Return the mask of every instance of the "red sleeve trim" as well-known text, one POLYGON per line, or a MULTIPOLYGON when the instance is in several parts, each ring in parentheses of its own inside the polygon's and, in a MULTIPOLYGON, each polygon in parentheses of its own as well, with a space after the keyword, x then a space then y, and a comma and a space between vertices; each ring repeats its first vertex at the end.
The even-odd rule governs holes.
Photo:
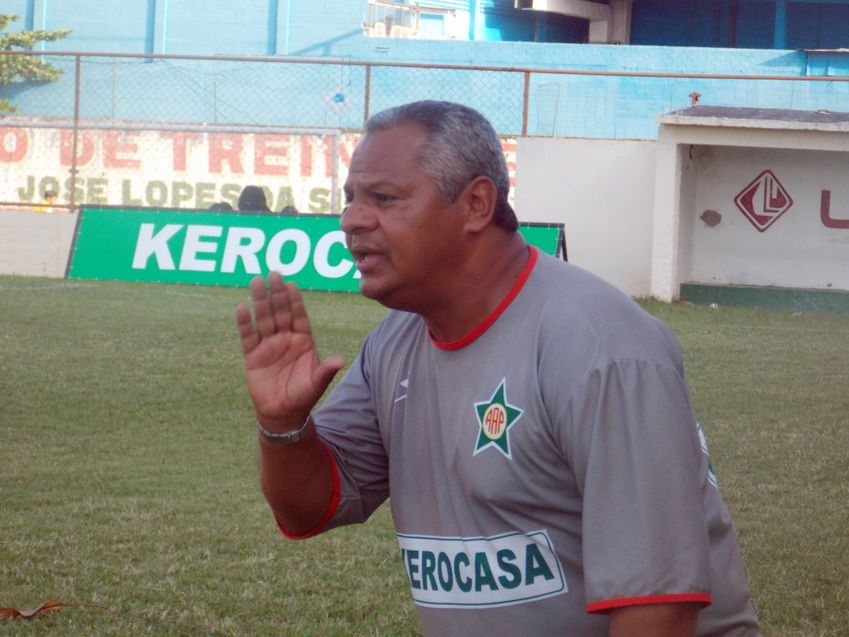
POLYGON ((331 500, 327 510, 321 520, 312 528, 300 535, 292 534, 284 528, 280 521, 276 519, 277 526, 281 533, 287 538, 293 540, 297 540, 306 539, 320 533, 335 513, 339 505, 341 493, 339 472, 336 460, 328 445, 321 438, 320 440, 330 461, 332 476, 332 491, 331 500))
POLYGON ((693 602, 700 603, 706 606, 712 604, 712 596, 708 593, 685 593, 681 594, 666 594, 604 600, 587 604, 586 608, 587 612, 592 613, 630 606, 675 603, 689 603, 693 602))
POLYGON ((457 350, 469 345, 482 335, 501 315, 520 292, 530 275, 537 260, 537 251, 535 247, 528 245, 529 254, 527 262, 514 285, 491 313, 485 318, 483 322, 467 334, 458 340, 450 342, 441 342, 437 340, 430 334, 431 341, 439 348, 443 350, 457 350))

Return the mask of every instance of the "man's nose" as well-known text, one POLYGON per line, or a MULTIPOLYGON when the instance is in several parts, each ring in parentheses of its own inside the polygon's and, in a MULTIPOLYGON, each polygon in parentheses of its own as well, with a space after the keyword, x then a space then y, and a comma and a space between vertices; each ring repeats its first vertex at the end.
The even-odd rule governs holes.
POLYGON ((346 206, 343 210, 340 224, 343 231, 348 234, 354 234, 361 231, 374 229, 376 225, 376 218, 369 206, 360 199, 354 198, 346 206))

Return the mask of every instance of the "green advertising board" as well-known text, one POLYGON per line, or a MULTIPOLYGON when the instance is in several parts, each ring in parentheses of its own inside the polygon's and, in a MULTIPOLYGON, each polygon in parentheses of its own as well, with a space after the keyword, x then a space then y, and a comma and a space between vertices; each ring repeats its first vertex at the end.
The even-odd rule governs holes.
MULTIPOLYGON (((245 286, 255 275, 265 276, 273 269, 304 289, 354 292, 358 290, 358 274, 346 246, 338 215, 283 215, 223 213, 203 211, 97 207, 83 207, 80 212, 68 269, 68 278, 234 286, 245 286)), ((523 224, 520 230, 528 242, 546 253, 563 256, 563 225, 547 224, 523 224)))

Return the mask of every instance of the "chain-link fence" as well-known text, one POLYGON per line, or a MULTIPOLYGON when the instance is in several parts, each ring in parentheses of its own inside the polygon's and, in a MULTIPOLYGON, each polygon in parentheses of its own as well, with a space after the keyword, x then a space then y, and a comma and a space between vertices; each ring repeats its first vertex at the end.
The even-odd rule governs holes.
POLYGON ((849 77, 801 77, 663 74, 574 70, 521 69, 309 59, 50 53, 38 53, 65 72, 60 81, 44 84, 22 83, 0 87, 0 96, 10 98, 21 110, 0 120, 0 206, 75 208, 82 203, 186 208, 239 207, 239 197, 247 185, 262 188, 269 211, 339 212, 339 190, 350 156, 368 114, 417 99, 441 99, 469 104, 487 116, 502 136, 511 172, 515 165, 515 137, 527 135, 646 139, 657 136, 656 115, 690 105, 690 93, 701 93, 703 103, 768 108, 848 110, 849 77), (43 201, 48 190, 58 194, 54 201, 43 201))

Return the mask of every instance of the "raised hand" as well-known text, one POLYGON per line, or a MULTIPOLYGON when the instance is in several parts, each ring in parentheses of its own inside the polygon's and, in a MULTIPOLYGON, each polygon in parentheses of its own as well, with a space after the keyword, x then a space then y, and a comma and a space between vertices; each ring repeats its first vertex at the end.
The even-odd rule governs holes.
POLYGON ((236 321, 244 355, 248 389, 255 406, 257 418, 266 428, 283 431, 300 426, 339 370, 344 366, 344 359, 335 355, 323 361, 319 360, 305 306, 299 290, 294 283, 284 283, 279 273, 273 272, 269 276, 269 289, 261 277, 254 278, 250 284, 254 317, 245 305, 239 305, 236 310, 236 321))

